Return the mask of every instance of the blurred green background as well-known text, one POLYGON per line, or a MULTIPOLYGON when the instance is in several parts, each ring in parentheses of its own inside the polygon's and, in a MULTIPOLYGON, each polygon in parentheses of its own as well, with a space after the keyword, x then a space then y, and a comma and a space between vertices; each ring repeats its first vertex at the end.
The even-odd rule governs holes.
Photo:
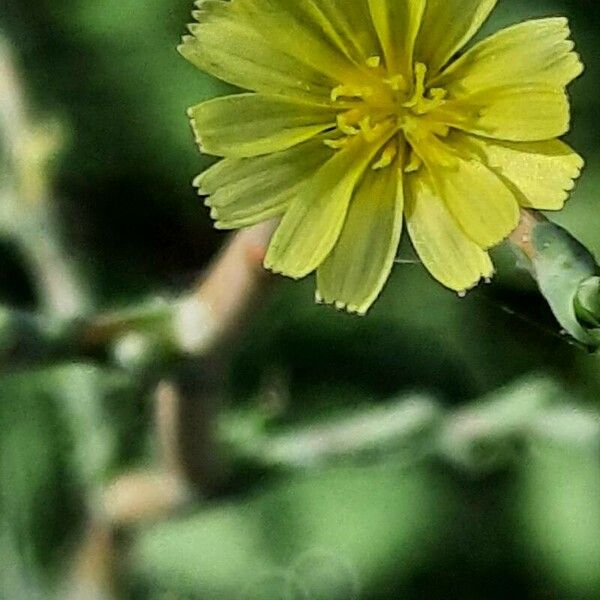
MULTIPOLYGON (((159 600, 473 598, 600 599, 600 360, 567 342, 533 284, 505 249, 497 251, 498 279, 461 299, 432 282, 405 247, 383 296, 367 318, 350 317, 313 304, 313 282, 278 281, 227 359, 164 367, 193 373, 196 393, 218 397, 212 453, 223 458, 218 480, 170 516, 112 527, 110 549, 89 534, 99 491, 123 473, 151 465, 158 452, 153 415, 153 387, 139 373, 99 360, 16 367, 4 350, 0 381, 0 598, 10 600, 37 598, 122 598, 159 600), (310 445, 335 429, 331 444, 351 449, 331 452, 310 445), (384 433, 399 413, 401 423, 389 437, 384 433), (102 574, 107 554, 114 558, 109 574, 102 574), (376 433, 363 444, 366 424, 376 433)), ((224 242, 192 188, 191 180, 207 163, 196 151, 184 109, 228 89, 189 65, 174 51, 192 7, 187 0, 0 0, 0 33, 16 62, 33 122, 59 121, 66 142, 51 166, 52 195, 63 241, 91 291, 89 302, 102 309, 125 306, 162 293, 176 294, 189 286, 224 242)), ((486 32, 533 16, 568 15, 587 73, 572 86, 573 126, 569 139, 589 165, 565 211, 553 217, 600 256, 600 146, 597 133, 600 80, 600 5, 590 0, 501 0, 486 32)), ((0 301, 6 307, 35 311, 40 303, 30 253, 6 223, 0 229, 0 301)))

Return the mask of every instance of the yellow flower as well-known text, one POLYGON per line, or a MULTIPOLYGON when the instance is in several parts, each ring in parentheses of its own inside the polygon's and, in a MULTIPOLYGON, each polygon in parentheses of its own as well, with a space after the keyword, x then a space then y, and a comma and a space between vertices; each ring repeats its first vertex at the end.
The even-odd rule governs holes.
POLYGON ((497 3, 490 0, 200 0, 194 15, 197 20, 178 50, 197 67, 250 92, 209 100, 188 111, 201 151, 224 158, 195 181, 220 229, 239 228, 281 215, 281 221, 271 241, 264 265, 269 269, 297 279, 317 271, 317 298, 352 312, 365 313, 382 290, 393 265, 404 222, 417 253, 432 275, 450 289, 463 292, 494 273, 488 250, 508 236, 518 224, 521 207, 549 210, 561 209, 583 166, 583 160, 558 138, 568 131, 570 116, 566 86, 583 71, 565 18, 536 19, 505 29, 456 56, 479 29, 497 3))

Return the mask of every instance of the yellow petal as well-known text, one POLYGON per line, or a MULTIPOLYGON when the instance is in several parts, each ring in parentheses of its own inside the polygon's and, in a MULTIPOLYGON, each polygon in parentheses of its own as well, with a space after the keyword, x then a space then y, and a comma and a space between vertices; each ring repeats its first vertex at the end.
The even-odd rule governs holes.
POLYGON ((354 63, 336 45, 336 39, 331 38, 332 26, 324 30, 315 19, 316 11, 306 11, 307 0, 296 1, 284 0, 236 0, 233 4, 241 19, 256 31, 269 38, 269 43, 278 51, 292 57, 306 67, 323 74, 332 81, 360 84, 361 74, 354 63))
POLYGON ((403 74, 408 81, 412 80, 412 72, 414 45, 418 34, 425 9, 426 1, 422 0, 394 1, 368 0, 372 20, 378 35, 388 70, 391 74, 403 74))
POLYGON ((302 278, 316 269, 326 258, 339 238, 354 190, 363 173, 382 143, 369 146, 358 139, 349 143, 324 165, 309 182, 304 185, 290 205, 270 244, 265 261, 266 268, 293 278, 302 278))
POLYGON ((470 137, 467 141, 493 171, 502 178, 510 183, 518 192, 516 196, 521 206, 543 210, 561 210, 584 166, 584 160, 566 144, 559 140, 528 143, 516 143, 500 142, 470 137))
POLYGON ((200 175, 194 182, 200 195, 208 196, 205 202, 211 209, 211 215, 218 229, 234 229, 251 225, 283 213, 301 185, 315 173, 332 155, 333 151, 325 146, 321 139, 315 139, 285 151, 253 158, 239 159, 228 158, 219 162, 200 175))
POLYGON ((449 60, 456 53, 475 35, 496 5, 496 0, 427 0, 427 5, 420 33, 417 39, 415 55, 417 61, 427 65, 430 78, 438 73, 449 60))
POLYGON ((459 97, 495 88, 516 85, 541 84, 561 89, 582 73, 583 66, 577 54, 573 51, 574 43, 569 40, 570 32, 566 18, 550 18, 530 21, 505 29, 477 44, 451 65, 433 84, 448 90, 452 97, 459 97))
POLYGON ((307 140, 325 130, 335 125, 335 112, 328 106, 283 96, 247 93, 213 99, 191 108, 189 114, 198 144, 203 152, 214 155, 241 158, 281 151, 307 140))
POLYGON ((299 60, 281 51, 271 43, 270 36, 259 30, 238 7, 238 2, 224 2, 220 0, 207 0, 199 4, 199 9, 193 14, 199 22, 190 26, 191 35, 183 37, 183 42, 178 49, 183 56, 200 69, 241 88, 272 94, 290 93, 299 94, 310 94, 327 98, 335 82, 328 79, 320 70, 311 68, 299 60))
POLYGON ((467 237, 452 217, 444 203, 436 193, 426 171, 422 169, 417 173, 409 175, 406 187, 406 218, 408 231, 416 251, 425 266, 435 279, 450 289, 460 292, 469 289, 478 283, 481 278, 490 278, 493 273, 493 266, 488 254, 467 237))
POLYGON ((448 102, 434 113, 434 117, 455 128, 486 137, 508 141, 521 142, 542 141, 562 136, 569 130, 570 110, 568 98, 563 88, 554 88, 539 83, 529 85, 501 87, 487 90, 461 99, 448 102))
MULTIPOLYGON (((480 246, 487 249, 496 245, 510 234, 518 225, 520 213, 515 196, 495 174, 477 159, 464 158, 464 156, 449 154, 443 164, 431 159, 425 154, 424 158, 437 194, 443 199, 450 212, 468 237, 480 246)), ((463 154, 468 154, 468 149, 460 148, 463 154)), ((461 147, 457 139, 454 146, 461 147)), ((438 149, 438 153, 443 151, 438 149)))
POLYGON ((380 294, 393 266, 402 229, 403 195, 398 159, 389 166, 379 171, 369 169, 356 191, 351 203, 341 235, 333 250, 317 271, 317 294, 320 300, 355 313, 364 314, 380 294))
POLYGON ((320 0, 296 0, 289 9, 319 37, 325 36, 329 42, 349 59, 362 67, 366 65, 367 59, 377 54, 379 50, 377 35, 371 23, 369 13, 368 0, 328 0, 324 2, 320 0))

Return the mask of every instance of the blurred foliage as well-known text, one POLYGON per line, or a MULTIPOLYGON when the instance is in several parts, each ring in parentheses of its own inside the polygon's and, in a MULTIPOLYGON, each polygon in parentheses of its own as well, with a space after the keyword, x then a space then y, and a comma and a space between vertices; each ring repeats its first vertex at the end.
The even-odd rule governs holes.
MULTIPOLYGON (((313 282, 281 282, 241 340, 223 378, 226 394, 223 420, 228 444, 286 435, 421 393, 448 415, 470 414, 476 423, 498 425, 484 432, 483 447, 464 446, 453 429, 437 448, 388 448, 305 469, 265 468, 251 452, 232 461, 225 490, 167 521, 128 531, 121 542, 120 586, 128 599, 281 599, 504 598, 563 599, 600 598, 600 499, 600 360, 569 344, 531 281, 503 248, 497 253, 498 279, 461 300, 431 281, 406 247, 383 296, 367 319, 357 319, 313 304, 313 282)), ((188 65, 174 50, 192 6, 188 0, 0 0, 0 31, 13 45, 35 118, 59 118, 69 143, 53 167, 63 233, 84 265, 99 306, 123 305, 160 290, 182 290, 214 254, 224 238, 215 233, 189 182, 207 163, 196 153, 184 108, 228 89, 188 65)), ((8 364, 0 377, 0 599, 51 598, 84 531, 90 492, 126 468, 150 462, 155 452, 147 391, 128 374, 87 364, 73 364, 12 372, 8 364)), ((600 257, 600 150, 597 132, 597 90, 600 85, 600 6, 590 0, 503 0, 485 31, 532 16, 568 14, 587 72, 573 87, 574 121, 569 141, 587 158, 588 168, 565 211, 553 216, 600 257)), ((0 300, 23 309, 35 306, 35 284, 15 243, 1 239, 0 300)))

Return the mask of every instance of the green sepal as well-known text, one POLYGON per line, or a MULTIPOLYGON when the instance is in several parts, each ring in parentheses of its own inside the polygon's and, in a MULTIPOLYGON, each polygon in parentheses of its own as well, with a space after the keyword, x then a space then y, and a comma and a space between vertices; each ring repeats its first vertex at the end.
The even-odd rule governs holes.
POLYGON ((566 230, 551 222, 542 222, 533 227, 531 243, 534 249, 533 268, 535 277, 542 293, 548 302, 556 318, 565 331, 576 340, 591 349, 596 350, 600 345, 600 285, 599 268, 596 261, 589 251, 566 230))

